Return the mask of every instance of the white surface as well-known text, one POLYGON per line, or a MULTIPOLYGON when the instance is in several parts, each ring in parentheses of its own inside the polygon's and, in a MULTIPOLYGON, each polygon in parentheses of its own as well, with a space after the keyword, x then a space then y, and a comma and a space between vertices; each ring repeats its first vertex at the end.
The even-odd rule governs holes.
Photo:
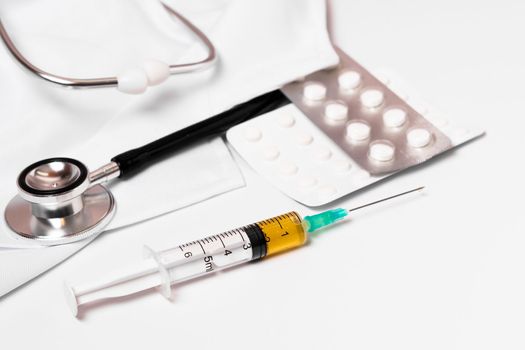
POLYGON ((523 205, 525 169, 512 150, 524 149, 522 106, 525 96, 525 50, 518 44, 525 29, 525 3, 507 0, 496 2, 462 1, 417 2, 411 1, 333 1, 336 42, 367 66, 385 66, 397 71, 433 103, 469 124, 479 124, 487 130, 487 136, 412 171, 406 172, 338 203, 348 206, 424 183, 430 187, 425 195, 361 212, 351 221, 319 236, 308 247, 179 287, 171 304, 155 292, 90 309, 80 321, 72 318, 62 293, 62 280, 78 274, 86 278, 98 275, 107 263, 132 263, 140 258, 142 243, 176 244, 293 209, 308 215, 309 211, 281 194, 243 166, 248 187, 203 203, 103 237, 55 269, 0 300, 1 348, 95 349, 101 346, 134 349, 169 346, 198 348, 261 349, 275 348, 334 349, 524 349, 525 286, 522 278, 525 259, 523 205), (252 339, 257 329, 265 336, 260 343, 252 339), (210 219, 200 220, 205 213, 210 219))

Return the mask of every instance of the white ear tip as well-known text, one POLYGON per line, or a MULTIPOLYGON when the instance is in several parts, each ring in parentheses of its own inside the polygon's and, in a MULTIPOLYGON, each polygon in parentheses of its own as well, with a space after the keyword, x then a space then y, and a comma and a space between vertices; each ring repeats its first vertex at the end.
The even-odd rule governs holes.
POLYGON ((154 86, 166 81, 170 74, 170 69, 169 65, 163 62, 158 60, 151 59, 144 62, 144 68, 148 81, 149 86, 154 86))
POLYGON ((73 316, 77 317, 78 313, 78 302, 76 298, 76 296, 73 289, 68 283, 64 283, 64 290, 67 304, 68 304, 73 315, 73 316))
POLYGON ((140 94, 145 92, 147 88, 148 84, 148 79, 145 72, 141 69, 135 68, 136 69, 131 69, 122 73, 117 76, 118 86, 118 90, 124 93, 133 94, 140 94))

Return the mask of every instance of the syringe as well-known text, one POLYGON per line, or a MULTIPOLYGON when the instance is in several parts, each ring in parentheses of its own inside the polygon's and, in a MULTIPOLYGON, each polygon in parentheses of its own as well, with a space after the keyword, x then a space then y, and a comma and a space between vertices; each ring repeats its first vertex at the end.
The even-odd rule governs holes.
POLYGON ((77 316, 79 306, 98 300, 119 297, 136 293, 157 286, 166 298, 170 298, 173 285, 250 261, 256 260, 303 245, 307 242, 308 234, 333 224, 347 217, 350 212, 424 189, 420 187, 350 209, 337 208, 302 218, 295 212, 290 212, 245 226, 184 244, 165 250, 156 252, 145 246, 146 258, 137 266, 128 267, 125 271, 115 272, 109 277, 95 283, 75 286, 65 285, 66 297, 73 314, 77 316))

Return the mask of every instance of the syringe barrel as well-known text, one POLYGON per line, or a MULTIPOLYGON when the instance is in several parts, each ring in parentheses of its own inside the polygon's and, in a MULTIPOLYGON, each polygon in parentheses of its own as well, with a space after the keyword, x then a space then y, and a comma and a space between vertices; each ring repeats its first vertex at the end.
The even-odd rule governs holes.
POLYGON ((163 276, 162 281, 164 294, 168 296, 170 292, 169 285, 175 284, 236 265, 261 258, 303 245, 308 238, 302 220, 298 214, 294 212, 285 214, 191 242, 177 246, 167 250, 150 253, 159 264, 159 270, 163 276))

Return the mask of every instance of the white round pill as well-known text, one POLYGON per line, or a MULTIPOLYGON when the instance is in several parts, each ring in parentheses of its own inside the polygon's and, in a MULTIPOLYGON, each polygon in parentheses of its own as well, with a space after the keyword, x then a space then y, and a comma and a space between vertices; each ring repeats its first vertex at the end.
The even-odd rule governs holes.
POLYGON ((351 141, 362 141, 367 140, 370 136, 371 129, 369 125, 363 122, 361 122, 355 121, 357 122, 352 122, 347 125, 346 132, 347 139, 351 141))
POLYGON ((347 71, 342 73, 341 73, 338 78, 339 87, 344 90, 353 90, 359 87, 361 83, 361 76, 358 72, 354 71, 347 71))
POLYGON ((394 157, 395 150, 393 146, 387 143, 383 142, 379 142, 375 143, 370 146, 369 155, 372 159, 378 161, 382 162, 386 162, 391 161, 394 157))
POLYGON ((284 175, 290 176, 295 174, 298 172, 298 168, 293 162, 289 161, 284 161, 286 162, 282 162, 280 166, 280 172, 284 175))
POLYGON ((304 176, 300 179, 299 180, 299 186, 303 188, 309 188, 313 187, 317 184, 318 180, 315 177, 311 176, 304 176))
POLYGON ((360 98, 361 102, 365 107, 370 108, 376 108, 383 104, 384 100, 384 94, 380 91, 375 89, 371 89, 366 91, 361 94, 360 98))
POLYGON ((431 141, 432 137, 431 133, 427 130, 422 128, 416 128, 418 129, 413 129, 408 132, 407 137, 408 144, 412 147, 417 148, 422 148, 428 145, 431 141))
POLYGON ((322 160, 327 160, 331 158, 332 154, 331 150, 329 148, 322 146, 321 146, 314 150, 314 154, 317 159, 322 160))
POLYGON ((326 96, 327 89, 326 88, 322 83, 316 82, 309 82, 304 85, 303 91, 303 95, 307 100, 314 101, 318 101, 323 100, 326 96))
POLYGON ((331 185, 323 185, 325 186, 321 186, 318 190, 318 193, 323 197, 333 196, 333 195, 337 193, 337 188, 331 185))
POLYGON ((403 110, 399 108, 394 108, 387 110, 383 115, 383 121, 386 127, 395 128, 402 126, 406 121, 407 117, 407 113, 403 110))
POLYGON ((293 126, 295 123, 295 119, 293 115, 289 114, 284 114, 280 116, 279 115, 278 121, 279 125, 280 125, 285 128, 289 128, 293 126))
POLYGON ((271 145, 263 148, 262 153, 263 158, 269 161, 271 161, 276 159, 279 157, 280 153, 279 149, 275 146, 271 145))
POLYGON ((255 142, 260 140, 262 137, 262 133, 258 128, 252 127, 246 127, 244 131, 244 135, 245 139, 251 142, 255 142))
POLYGON ((308 145, 312 143, 313 141, 313 137, 312 135, 308 133, 303 131, 300 131, 296 133, 296 140, 299 144, 304 145, 308 145))
POLYGON ((326 104, 324 113, 325 117, 329 122, 340 123, 346 121, 348 112, 348 108, 347 105, 342 102, 338 102, 334 101, 335 102, 330 102, 326 104))

